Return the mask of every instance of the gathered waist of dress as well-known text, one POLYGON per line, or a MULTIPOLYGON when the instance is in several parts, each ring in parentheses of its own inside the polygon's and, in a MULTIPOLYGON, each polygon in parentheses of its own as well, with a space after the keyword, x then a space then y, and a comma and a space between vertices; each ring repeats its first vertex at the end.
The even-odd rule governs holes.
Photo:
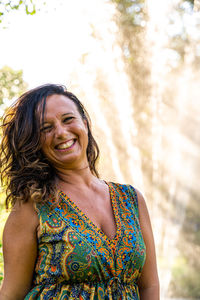
POLYGON ((124 280, 119 277, 115 276, 109 278, 104 280, 88 281, 87 280, 83 281, 70 281, 63 278, 55 278, 57 277, 46 278, 39 282, 35 283, 37 285, 49 285, 56 284, 73 285, 85 285, 83 284, 90 285, 98 285, 98 284, 107 286, 118 285, 124 285, 137 286, 137 282, 133 280, 124 280))
POLYGON ((42 297, 48 293, 48 297, 51 295, 53 297, 51 299, 61 299, 60 296, 65 294, 65 298, 74 300, 81 299, 92 299, 90 300, 99 299, 121 299, 126 300, 128 299, 139 300, 139 290, 136 281, 124 281, 117 277, 111 277, 106 280, 90 281, 70 281, 63 278, 63 280, 58 279, 56 280, 52 278, 50 279, 44 280, 32 287, 32 289, 25 299, 26 300, 35 299, 39 299, 39 294, 42 299, 49 299, 50 298, 43 298, 42 297), (32 298, 32 295, 36 295, 38 298, 32 298))

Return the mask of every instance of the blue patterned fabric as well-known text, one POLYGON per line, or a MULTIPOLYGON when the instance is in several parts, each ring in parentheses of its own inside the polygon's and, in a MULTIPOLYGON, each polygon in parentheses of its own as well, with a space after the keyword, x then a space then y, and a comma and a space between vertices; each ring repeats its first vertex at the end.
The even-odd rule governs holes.
POLYGON ((139 300, 139 295, 137 283, 140 276, 145 260, 145 247, 139 223, 137 195, 134 188, 129 185, 124 185, 113 183, 107 183, 109 187, 111 201, 116 224, 116 234, 114 238, 110 239, 94 224, 90 220, 63 192, 59 192, 60 202, 52 209, 52 201, 37 208, 40 220, 41 234, 38 243, 38 257, 36 265, 32 289, 25 298, 25 300, 36 299, 68 299, 73 300, 77 299, 88 300, 106 299, 119 300, 124 299, 139 300))

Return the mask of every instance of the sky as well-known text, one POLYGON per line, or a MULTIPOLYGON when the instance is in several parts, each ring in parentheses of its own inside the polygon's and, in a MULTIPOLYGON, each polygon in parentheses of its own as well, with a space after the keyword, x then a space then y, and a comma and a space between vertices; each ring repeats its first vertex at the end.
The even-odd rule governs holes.
MULTIPOLYGON (((103 27, 106 23, 110 22, 109 26, 112 26, 112 18, 115 12, 115 7, 109 1, 103 0, 75 0, 71 1, 59 0, 48 0, 44 6, 43 0, 37 0, 37 13, 33 16, 25 14, 24 10, 18 11, 13 11, 7 15, 2 25, 0 25, 0 38, 1 42, 0 53, 0 67, 7 65, 15 70, 22 69, 24 73, 24 79, 28 84, 30 88, 49 82, 65 84, 70 82, 71 75, 82 55, 93 52, 97 53, 96 60, 102 59, 98 53, 98 47, 94 39, 94 23, 95 25, 95 30, 99 28, 100 31, 104 30, 103 37, 107 34, 103 27)), ((151 14, 156 20, 163 15, 157 13, 158 4, 156 0, 148 0, 149 5, 152 10, 151 14)), ((189 35, 195 34, 195 26, 191 23, 195 20, 191 15, 186 14, 187 19, 186 21, 189 35)), ((182 27, 180 20, 177 16, 176 21, 167 29, 172 31, 171 35, 180 31, 182 27)), ((172 63, 176 63, 177 57, 173 57, 174 53, 168 51, 166 56, 171 57, 172 63)), ((196 34, 199 39, 199 31, 196 29, 196 34)), ((164 25, 162 17, 162 21, 157 23, 164 25)), ((166 37, 166 35, 162 35, 162 38, 166 37)), ((102 64, 106 62, 102 61, 102 64)))
POLYGON ((80 59, 80 54, 86 53, 94 48, 94 43, 92 38, 92 22, 103 24, 105 18, 109 18, 113 11, 113 7, 103 0, 83 0, 67 1, 59 0, 55 1, 49 0, 44 6, 41 0, 37 0, 37 7, 41 8, 34 16, 26 15, 24 11, 14 11, 7 15, 3 25, 6 29, 0 28, 0 37, 1 41, 0 54, 0 67, 7 65, 14 69, 22 69, 24 72, 24 80, 28 83, 30 88, 44 83, 51 82, 65 84, 70 80, 70 73, 72 72, 77 60, 80 59))

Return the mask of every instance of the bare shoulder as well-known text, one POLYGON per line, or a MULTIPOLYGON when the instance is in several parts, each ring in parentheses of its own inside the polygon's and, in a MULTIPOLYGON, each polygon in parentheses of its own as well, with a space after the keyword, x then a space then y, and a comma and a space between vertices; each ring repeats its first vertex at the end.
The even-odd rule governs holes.
POLYGON ((143 194, 140 192, 142 191, 140 191, 136 188, 135 187, 136 194, 137 192, 138 204, 140 206, 146 206, 145 200, 143 194))
POLYGON ((34 207, 33 203, 29 202, 22 204, 16 204, 12 210, 8 218, 4 228, 3 237, 3 246, 4 268, 4 277, 2 285, 0 291, 0 298, 5 299, 24 299, 26 293, 30 290, 35 263, 37 255, 37 229, 39 222, 37 214, 34 207))
POLYGON ((148 216, 149 219, 148 209, 147 208, 146 202, 142 193, 137 189, 135 189, 135 190, 137 194, 138 201, 139 217, 141 219, 145 217, 146 216, 148 216))
POLYGON ((138 201, 139 215, 139 219, 142 235, 145 243, 146 249, 146 258, 145 263, 143 267, 142 273, 138 283, 139 287, 140 295, 141 299, 149 299, 156 300, 160 299, 159 296, 159 281, 157 269, 156 258, 156 254, 154 240, 151 223, 146 203, 144 197, 140 191, 136 190, 138 201))
POLYGON ((33 203, 32 202, 28 202, 26 203, 16 204, 12 209, 8 217, 4 230, 4 234, 9 234, 10 230, 14 235, 14 232, 25 231, 36 231, 39 225, 39 221, 38 216, 33 203))

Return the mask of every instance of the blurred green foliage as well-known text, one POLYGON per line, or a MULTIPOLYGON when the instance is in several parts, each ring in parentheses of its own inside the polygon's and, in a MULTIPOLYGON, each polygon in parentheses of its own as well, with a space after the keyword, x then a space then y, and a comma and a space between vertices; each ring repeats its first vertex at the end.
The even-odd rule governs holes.
POLYGON ((115 4, 116 2, 118 11, 121 13, 121 20, 122 24, 127 24, 135 26, 143 26, 143 21, 146 21, 145 6, 145 0, 133 0, 135 1, 129 0, 112 0, 115 4))
POLYGON ((5 66, 1 69, 0 70, 0 105, 3 104, 4 101, 8 100, 8 101, 20 96, 27 88, 27 84, 24 82, 23 77, 23 71, 21 70, 14 70, 11 68, 7 66, 5 66))
POLYGON ((7 17, 7 16, 10 12, 14 10, 18 10, 21 8, 23 8, 26 13, 27 14, 32 15, 36 13, 35 2, 34 0, 14 0, 16 1, 10 0, 2 0, 4 1, 0 1, 0 23, 2 22, 5 17, 7 17))
POLYGON ((172 268, 172 276, 173 280, 171 282, 171 293, 177 297, 183 298, 187 298, 190 297, 190 299, 199 299, 200 293, 200 273, 198 269, 194 266, 191 265, 187 257, 179 255, 175 260, 174 264, 172 268))
POLYGON ((200 255, 200 220, 199 199, 199 195, 196 193, 190 192, 191 196, 190 202, 187 207, 185 214, 185 220, 181 229, 180 234, 178 241, 178 246, 179 254, 176 258, 172 267, 172 279, 170 285, 171 294, 176 295, 176 297, 188 297, 196 299, 200 299, 200 263, 199 259, 200 255))

